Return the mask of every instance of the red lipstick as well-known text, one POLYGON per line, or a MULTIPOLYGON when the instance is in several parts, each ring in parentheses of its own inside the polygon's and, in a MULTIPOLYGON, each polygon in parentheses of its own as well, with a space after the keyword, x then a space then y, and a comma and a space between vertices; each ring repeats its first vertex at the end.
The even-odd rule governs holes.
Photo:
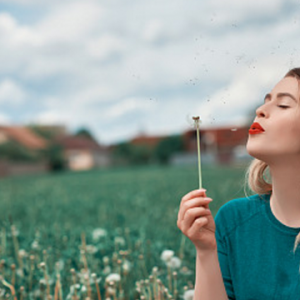
POLYGON ((261 133, 265 131, 261 126, 259 123, 255 122, 251 125, 251 126, 249 130, 249 134, 257 134, 261 133))

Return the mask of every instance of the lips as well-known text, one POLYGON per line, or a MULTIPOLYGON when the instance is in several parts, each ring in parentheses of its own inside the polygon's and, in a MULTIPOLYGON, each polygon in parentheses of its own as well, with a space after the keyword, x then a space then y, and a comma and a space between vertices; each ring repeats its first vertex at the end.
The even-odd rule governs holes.
POLYGON ((249 134, 257 134, 261 133, 265 131, 261 126, 259 123, 255 122, 251 125, 251 126, 249 130, 249 134))

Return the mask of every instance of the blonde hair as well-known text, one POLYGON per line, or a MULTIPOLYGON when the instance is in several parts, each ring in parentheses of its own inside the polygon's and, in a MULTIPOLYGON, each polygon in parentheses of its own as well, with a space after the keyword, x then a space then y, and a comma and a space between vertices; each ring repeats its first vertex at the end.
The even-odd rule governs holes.
MULTIPOLYGON (((269 172, 269 166, 264 162, 260 160, 255 158, 251 163, 246 173, 246 179, 248 183, 248 187, 255 193, 260 195, 265 194, 272 194, 272 187, 271 176, 269 172)), ((284 77, 294 77, 300 82, 300 68, 294 68, 287 73, 284 77)), ((295 254, 297 248, 300 243, 300 231, 296 238, 294 244, 293 253, 295 254)), ((300 267, 299 272, 300 274, 300 267)))

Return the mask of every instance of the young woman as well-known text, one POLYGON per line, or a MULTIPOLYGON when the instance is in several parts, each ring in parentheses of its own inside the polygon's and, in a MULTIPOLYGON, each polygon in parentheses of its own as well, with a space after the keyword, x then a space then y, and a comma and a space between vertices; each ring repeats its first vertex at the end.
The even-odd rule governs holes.
POLYGON ((196 271, 194 300, 224 300, 228 299, 247 300, 289 300, 300 299, 300 250, 298 246, 300 239, 300 67, 288 72, 265 97, 263 103, 256 111, 256 117, 249 131, 247 146, 247 151, 254 158, 247 172, 249 185, 255 194, 249 197, 231 200, 221 207, 214 219, 209 209, 209 203, 213 200, 206 196, 206 189, 196 190, 189 193, 182 198, 178 214, 177 227, 192 241, 196 248, 196 271))

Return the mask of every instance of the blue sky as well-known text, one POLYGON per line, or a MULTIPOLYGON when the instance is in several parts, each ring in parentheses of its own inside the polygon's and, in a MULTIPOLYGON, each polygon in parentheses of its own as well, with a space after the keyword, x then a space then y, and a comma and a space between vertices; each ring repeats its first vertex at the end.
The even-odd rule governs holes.
POLYGON ((290 68, 300 66, 299 38, 300 26, 300 0, 275 0, 255 1, 221 0, 202 1, 190 0, 133 0, 129 1, 119 0, 64 0, 0 0, 0 124, 7 124, 65 124, 71 132, 82 126, 88 127, 101 143, 109 144, 133 137, 141 133, 150 135, 179 133, 189 128, 188 116, 201 115, 202 127, 223 126, 237 126, 245 124, 249 115, 263 100, 264 95, 279 81, 290 68))

